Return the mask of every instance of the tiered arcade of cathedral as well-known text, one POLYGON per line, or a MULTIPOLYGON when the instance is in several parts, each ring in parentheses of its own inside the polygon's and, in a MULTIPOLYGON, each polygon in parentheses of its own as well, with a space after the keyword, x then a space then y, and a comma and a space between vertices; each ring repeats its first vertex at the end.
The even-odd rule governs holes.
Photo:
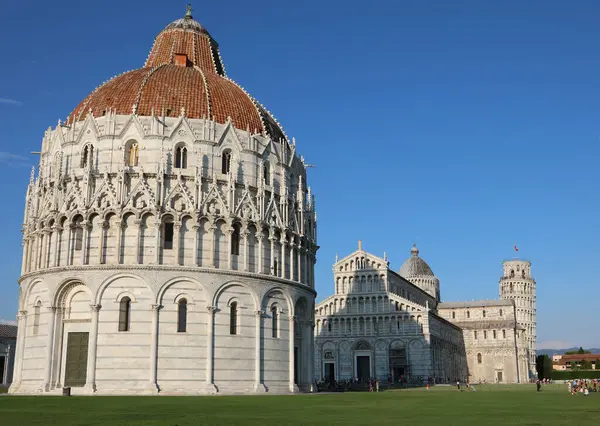
POLYGON ((314 284, 314 267, 317 249, 314 198, 307 186, 305 163, 272 115, 242 88, 226 76, 216 40, 187 11, 186 16, 171 23, 157 36, 144 67, 118 75, 94 90, 74 110, 66 121, 46 131, 42 143, 38 175, 31 176, 26 198, 15 373, 11 393, 54 393, 67 385, 76 393, 122 394, 171 393, 294 392, 312 387, 314 284))
POLYGON ((535 372, 535 346, 535 315, 535 282, 530 274, 530 262, 514 260, 504 262, 504 275, 501 280, 501 299, 469 302, 440 302, 440 282, 429 266, 419 255, 419 250, 413 246, 410 256, 397 273, 390 269, 386 255, 382 258, 365 251, 359 241, 358 250, 333 264, 335 293, 316 305, 315 312, 315 379, 324 381, 345 380, 390 379, 397 383, 401 380, 421 385, 428 379, 440 383, 454 382, 521 383, 527 381, 535 372), (528 310, 522 309, 516 298, 527 303, 528 310), (521 286, 516 283, 515 270, 520 274, 521 286))

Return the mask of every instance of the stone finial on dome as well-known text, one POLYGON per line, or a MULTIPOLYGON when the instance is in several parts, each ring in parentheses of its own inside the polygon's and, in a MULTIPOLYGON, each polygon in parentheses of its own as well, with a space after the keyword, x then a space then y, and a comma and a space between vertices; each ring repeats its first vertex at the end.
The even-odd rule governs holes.
POLYGON ((187 4, 186 11, 184 18, 191 19, 193 19, 192 12, 192 8, 191 4, 187 4))
POLYGON ((419 250, 416 245, 417 244, 413 244, 413 246, 410 251, 411 255, 414 256, 418 256, 419 254, 419 250))

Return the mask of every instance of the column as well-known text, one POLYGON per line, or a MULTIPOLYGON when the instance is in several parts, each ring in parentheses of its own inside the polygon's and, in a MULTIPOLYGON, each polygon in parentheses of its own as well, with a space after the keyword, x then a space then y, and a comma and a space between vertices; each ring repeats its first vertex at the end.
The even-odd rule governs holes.
POLYGON ((105 232, 106 234, 108 227, 108 223, 105 221, 103 221, 99 223, 100 227, 99 237, 97 247, 98 247, 97 258, 97 264, 101 264, 105 263, 104 260, 104 240, 105 232))
POLYGON ((174 255, 175 265, 181 265, 180 247, 181 237, 181 224, 179 223, 174 223, 174 234, 173 239, 174 237, 173 245, 174 255))
POLYGON ((290 392, 298 392, 298 388, 294 380, 294 375, 295 359, 294 355, 295 343, 295 317, 290 315, 289 320, 289 388, 290 392))
POLYGON ((298 266, 297 264, 298 272, 298 282, 302 283, 302 265, 303 267, 302 256, 303 248, 299 242, 297 251, 298 259, 298 266))
POLYGON ((232 236, 234 229, 230 227, 226 230, 227 240, 226 238, 227 244, 226 242, 227 248, 227 256, 228 262, 227 260, 228 269, 233 269, 232 260, 232 236))
POLYGON ((55 330, 55 337, 54 342, 56 349, 56 355, 53 365, 54 372, 53 375, 54 387, 57 388, 63 387, 61 385, 61 370, 62 366, 61 362, 62 358, 63 332, 62 319, 64 316, 64 309, 60 307, 57 307, 57 318, 55 330))
POLYGON ((281 278, 285 279, 286 277, 286 265, 285 267, 286 261, 286 251, 287 241, 283 236, 280 241, 281 247, 281 257, 280 255, 281 263, 281 278))
POLYGON ((257 232, 256 237, 258 241, 258 268, 257 272, 262 274, 263 272, 263 260, 264 254, 263 245, 264 235, 262 234, 262 230, 258 229, 257 232))
POLYGON ((259 310, 255 312, 256 321, 255 342, 255 377, 254 392, 266 392, 266 389, 264 385, 261 380, 261 343, 262 321, 265 312, 259 310))
POLYGON ((136 257, 134 263, 135 264, 140 264, 141 250, 141 232, 143 224, 141 220, 137 219, 132 222, 137 226, 136 233, 136 257))
POLYGON ((88 241, 89 233, 91 226, 91 224, 87 221, 83 221, 81 225, 83 228, 82 246, 81 255, 81 265, 85 265, 86 263, 86 259, 88 248, 88 241))
POLYGON ((193 256, 194 262, 192 263, 196 266, 200 266, 201 265, 199 256, 198 255, 199 237, 199 233, 200 225, 196 223, 192 228, 194 231, 194 241, 193 256))
POLYGON ((97 304, 90 304, 91 314, 91 323, 89 337, 87 369, 85 389, 86 393, 92 393, 96 392, 96 385, 95 381, 96 375, 97 343, 98 333, 99 311, 101 309, 101 305, 97 304))
POLYGON ((43 390, 47 392, 50 390, 51 384, 51 371, 53 355, 54 351, 53 344, 55 328, 56 307, 52 306, 48 308, 50 314, 50 318, 48 322, 48 331, 46 343, 46 362, 45 369, 43 390))
POLYGON ((47 233, 45 229, 41 231, 40 236, 40 241, 39 260, 39 264, 38 269, 44 269, 45 267, 46 249, 47 237, 47 233))
POLYGON ((244 229, 241 234, 241 236, 243 243, 244 247, 243 252, 243 271, 248 271, 249 269, 249 239, 250 233, 247 228, 244 228, 244 229))
POLYGON ((154 260, 155 264, 160 264, 160 254, 162 249, 161 238, 161 222, 159 221, 160 222, 155 222, 154 227, 155 225, 155 258, 154 260))
POLYGON ((117 220, 116 223, 117 238, 116 257, 117 264, 122 264, 123 262, 121 255, 123 243, 123 221, 121 220, 117 220))
POLYGON ((22 264, 21 275, 24 275, 27 271, 27 254, 28 246, 28 242, 24 237, 22 244, 23 249, 22 254, 22 264))
MULTIPOLYGON (((307 359, 308 371, 308 380, 309 386, 308 388, 310 392, 315 392, 314 385, 314 330, 315 324, 313 321, 309 321, 307 325, 308 330, 307 331, 308 361, 307 359)), ((336 359, 336 366, 339 365, 339 356, 336 359)))
POLYGON ((292 238, 292 242, 290 244, 290 254, 289 252, 290 258, 289 256, 290 264, 290 280, 294 280, 294 257, 295 245, 292 238))
POLYGON ((211 236, 211 241, 210 262, 210 267, 216 267, 215 262, 215 257, 216 243, 215 239, 216 237, 215 232, 217 228, 215 224, 213 223, 212 223, 209 228, 209 232, 211 236))
POLYGON ((207 309, 208 313, 207 324, 207 345, 206 368, 206 386, 214 388, 213 379, 214 346, 214 340, 213 336, 214 326, 214 318, 217 308, 212 306, 208 306, 207 309))
POLYGON ((60 243, 61 237, 63 230, 63 228, 59 226, 55 226, 53 229, 55 234, 53 264, 54 267, 59 266, 60 260, 60 243))
POLYGON ((269 237, 270 243, 270 275, 275 275, 275 238, 273 234, 272 229, 269 237))
POLYGON ((24 342, 26 337, 27 325, 27 311, 19 311, 17 315, 17 322, 18 326, 17 339, 15 354, 15 362, 13 372, 13 382, 11 386, 12 393, 14 390, 18 390, 21 381, 22 363, 24 348, 24 342))
POLYGON ((151 308, 152 310, 151 340, 150 364, 149 385, 150 390, 154 393, 158 391, 157 380, 157 362, 158 340, 158 327, 159 311, 162 306, 154 304, 151 308))

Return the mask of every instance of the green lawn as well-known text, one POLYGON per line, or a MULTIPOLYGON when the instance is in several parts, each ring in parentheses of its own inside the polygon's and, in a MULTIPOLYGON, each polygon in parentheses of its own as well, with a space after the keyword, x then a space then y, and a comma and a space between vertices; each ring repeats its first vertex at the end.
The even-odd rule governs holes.
POLYGON ((423 389, 365 393, 325 394, 278 396, 154 397, 56 397, 42 396, 32 397, 6 396, 0 397, 0 424, 5 425, 149 425, 174 426, 209 424, 224 425, 316 425, 320 424, 361 425, 397 425, 412 421, 415 426, 428 425, 485 425, 543 425, 600 424, 600 393, 585 397, 581 395, 571 396, 564 385, 544 386, 543 391, 538 393, 533 385, 496 386, 476 386, 477 392, 458 392, 453 387, 437 387, 427 391, 423 389))

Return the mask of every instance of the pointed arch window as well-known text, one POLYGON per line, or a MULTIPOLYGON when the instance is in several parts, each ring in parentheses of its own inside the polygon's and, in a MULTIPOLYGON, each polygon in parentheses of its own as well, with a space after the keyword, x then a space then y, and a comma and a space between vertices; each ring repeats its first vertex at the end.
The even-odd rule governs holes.
POLYGON ((479 353, 477 355, 477 362, 478 364, 482 364, 482 355, 483 354, 479 353))
POLYGON ((40 318, 41 312, 42 302, 38 301, 34 308, 33 330, 33 335, 38 335, 39 331, 40 318))
POLYGON ((174 224, 172 218, 168 217, 163 224, 163 249, 168 250, 173 250, 174 232, 174 224))
POLYGON ((223 152, 222 157, 222 174, 227 174, 230 172, 231 166, 231 151, 227 150, 223 152))
POLYGON ((266 183, 266 184, 270 184, 270 165, 268 161, 264 161, 263 166, 263 178, 266 183))
POLYGON ((176 147, 175 156, 175 168, 182 169, 186 169, 187 167, 187 149, 185 145, 180 145, 176 147))
POLYGON ((79 215, 75 220, 73 227, 74 251, 78 251, 82 250, 83 242, 83 218, 79 215))
POLYGON ((279 327, 278 321, 279 323, 279 318, 276 305, 271 308, 272 320, 272 337, 274 338, 278 338, 279 336, 279 327))
POLYGON ((239 225, 234 225, 233 230, 231 236, 231 254, 234 255, 239 255, 240 243, 240 232, 239 225))
POLYGON ((82 168, 93 165, 93 145, 89 144, 86 144, 83 149, 80 166, 82 168))
POLYGON ((237 335, 238 333, 238 307, 237 302, 233 302, 230 306, 230 335, 237 335))
POLYGON ((119 331, 122 332, 130 331, 131 302, 131 299, 126 296, 121 299, 119 306, 119 331))
POLYGON ((139 156, 139 144, 135 141, 130 141, 126 147, 126 156, 125 161, 127 166, 134 167, 138 166, 139 156))
POLYGON ((177 332, 182 333, 186 332, 187 330, 187 300, 185 299, 181 299, 178 303, 178 315, 177 332))

